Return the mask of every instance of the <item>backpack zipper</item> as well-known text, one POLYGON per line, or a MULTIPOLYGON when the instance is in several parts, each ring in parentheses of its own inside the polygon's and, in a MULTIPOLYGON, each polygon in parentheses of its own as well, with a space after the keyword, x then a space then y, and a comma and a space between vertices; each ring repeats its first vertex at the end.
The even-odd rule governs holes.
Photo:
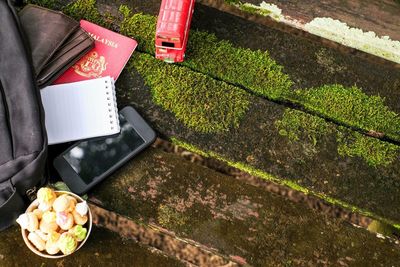
POLYGON ((36 199, 36 195, 37 191, 38 191, 36 186, 32 187, 34 188, 31 188, 26 191, 26 195, 31 202, 35 200, 36 199))

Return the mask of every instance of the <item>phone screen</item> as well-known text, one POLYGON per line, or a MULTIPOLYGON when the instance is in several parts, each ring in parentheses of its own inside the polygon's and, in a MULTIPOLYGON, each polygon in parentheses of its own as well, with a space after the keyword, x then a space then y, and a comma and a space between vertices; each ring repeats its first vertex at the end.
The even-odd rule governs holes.
POLYGON ((67 151, 63 156, 65 160, 69 163, 74 170, 82 179, 86 184, 90 184, 95 178, 108 170, 118 162, 140 146, 146 142, 143 139, 128 122, 123 115, 119 114, 121 132, 116 136, 109 137, 81 142, 76 146, 67 151))

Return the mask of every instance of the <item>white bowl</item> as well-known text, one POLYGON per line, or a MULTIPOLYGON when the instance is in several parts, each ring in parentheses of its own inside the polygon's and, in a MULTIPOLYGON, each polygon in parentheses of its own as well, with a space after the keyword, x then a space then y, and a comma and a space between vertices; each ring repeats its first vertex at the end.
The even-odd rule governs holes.
MULTIPOLYGON (((42 257, 54 259, 60 258, 71 255, 72 254, 66 255, 62 254, 61 252, 55 255, 51 255, 46 253, 47 252, 42 252, 36 249, 36 248, 28 239, 28 237, 29 231, 25 229, 21 229, 22 235, 23 238, 25 243, 31 251, 38 255, 42 257)), ((92 226, 92 215, 89 207, 88 210, 88 222, 84 225, 87 226, 88 231, 85 239, 81 242, 79 244, 77 248, 74 252, 78 251, 85 243, 87 240, 91 232, 92 226)), ((58 196, 63 194, 67 194, 77 199, 78 203, 85 201, 79 196, 71 192, 65 191, 55 191, 56 195, 58 196)), ((34 200, 29 206, 26 211, 27 212, 31 212, 38 207, 38 200, 34 200)))

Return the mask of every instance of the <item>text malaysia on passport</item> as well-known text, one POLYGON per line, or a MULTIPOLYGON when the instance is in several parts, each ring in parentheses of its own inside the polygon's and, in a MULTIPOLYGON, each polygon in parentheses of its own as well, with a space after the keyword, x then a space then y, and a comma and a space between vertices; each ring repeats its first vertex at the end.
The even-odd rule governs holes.
POLYGON ((74 65, 70 68, 52 84, 61 84, 74 82, 109 76, 116 80, 119 76, 132 54, 137 46, 137 42, 133 39, 119 34, 109 30, 87 21, 81 19, 80 25, 95 41, 95 47, 91 50, 74 65))

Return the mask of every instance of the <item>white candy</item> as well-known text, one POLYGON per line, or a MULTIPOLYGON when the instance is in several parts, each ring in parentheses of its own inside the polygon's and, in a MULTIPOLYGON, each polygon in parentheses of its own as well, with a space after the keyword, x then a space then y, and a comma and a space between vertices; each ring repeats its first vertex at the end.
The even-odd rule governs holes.
POLYGON ((51 210, 52 206, 51 204, 40 203, 38 207, 38 209, 44 212, 49 211, 51 210))
POLYGON ((22 229, 28 229, 29 225, 29 219, 28 215, 24 213, 25 214, 22 214, 17 218, 16 222, 20 225, 22 229))
POLYGON ((39 237, 45 241, 49 240, 48 239, 48 234, 47 234, 40 230, 38 230, 34 232, 39 236, 39 237))
POLYGON ((88 213, 88 206, 85 200, 84 202, 78 203, 75 208, 76 211, 79 215, 84 216, 88 213))

